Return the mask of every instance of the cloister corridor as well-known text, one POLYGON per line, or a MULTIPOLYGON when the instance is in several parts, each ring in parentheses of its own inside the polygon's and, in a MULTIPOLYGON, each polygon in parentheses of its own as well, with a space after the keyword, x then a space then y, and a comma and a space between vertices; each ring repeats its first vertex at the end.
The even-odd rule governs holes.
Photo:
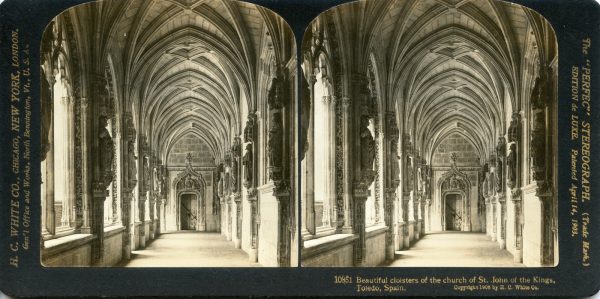
POLYGON ((131 260, 126 261, 122 266, 129 267, 155 267, 158 265, 161 267, 257 267, 261 265, 250 261, 248 255, 241 249, 235 248, 234 243, 226 240, 226 237, 216 233, 192 231, 179 231, 161 234, 158 238, 150 242, 146 248, 132 252, 131 260))
POLYGON ((396 259, 385 265, 393 267, 524 267, 524 265, 513 261, 513 257, 506 249, 502 249, 484 233, 448 231, 432 233, 426 235, 415 243, 409 250, 401 250, 395 252, 396 259))

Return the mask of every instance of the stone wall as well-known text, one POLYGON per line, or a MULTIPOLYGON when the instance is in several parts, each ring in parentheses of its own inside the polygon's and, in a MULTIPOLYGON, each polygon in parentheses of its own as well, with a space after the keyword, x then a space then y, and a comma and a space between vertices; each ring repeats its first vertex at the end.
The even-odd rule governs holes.
POLYGON ((274 267, 278 266, 277 256, 278 248, 279 208, 279 204, 276 198, 272 194, 272 185, 265 185, 259 189, 260 210, 258 215, 269 215, 269 217, 261 217, 259 229, 258 261, 261 265, 269 267, 274 267))
POLYGON ((198 137, 192 134, 188 134, 179 140, 178 142, 174 144, 169 153, 167 161, 169 166, 182 166, 186 165, 186 158, 189 152, 192 156, 192 166, 214 166, 213 154, 208 146, 198 137))
POLYGON ((376 227, 371 227, 366 229, 367 238, 366 241, 366 246, 365 259, 364 266, 377 266, 384 262, 386 258, 385 238, 385 234, 388 229, 384 226, 378 226, 376 227))
POLYGON ((454 133, 445 138, 436 149, 433 156, 432 165, 437 166, 448 166, 452 164, 451 154, 455 153, 457 157, 457 166, 478 166, 479 164, 477 152, 471 142, 469 141, 459 133, 454 133))

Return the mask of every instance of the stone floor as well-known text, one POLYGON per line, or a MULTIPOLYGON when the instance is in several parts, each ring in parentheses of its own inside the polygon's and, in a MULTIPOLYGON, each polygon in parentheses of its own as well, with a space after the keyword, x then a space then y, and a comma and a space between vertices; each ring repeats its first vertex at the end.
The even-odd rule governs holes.
POLYGON ((235 248, 233 242, 229 241, 218 233, 212 233, 189 231, 162 233, 158 238, 150 242, 145 249, 141 250, 133 251, 131 260, 122 266, 129 267, 258 267, 262 265, 256 263, 250 262, 248 256, 243 250, 235 248))
POLYGON ((489 237, 482 233, 458 232, 442 232, 428 234, 418 241, 408 250, 396 251, 396 259, 387 266, 394 267, 524 267, 523 264, 515 263, 511 254, 506 250, 500 248, 498 243, 491 241, 489 237))

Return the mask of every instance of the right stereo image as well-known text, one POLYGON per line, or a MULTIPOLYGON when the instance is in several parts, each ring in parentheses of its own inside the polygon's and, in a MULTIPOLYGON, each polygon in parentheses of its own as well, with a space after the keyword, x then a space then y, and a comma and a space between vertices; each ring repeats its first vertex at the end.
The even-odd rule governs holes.
POLYGON ((306 267, 551 267, 558 265, 557 194, 557 92, 558 44, 552 27, 541 15, 526 7, 496 0, 397 0, 393 1, 361 1, 340 5, 321 14, 311 23, 303 38, 301 61, 303 76, 301 91, 300 165, 301 169, 301 266, 306 267))

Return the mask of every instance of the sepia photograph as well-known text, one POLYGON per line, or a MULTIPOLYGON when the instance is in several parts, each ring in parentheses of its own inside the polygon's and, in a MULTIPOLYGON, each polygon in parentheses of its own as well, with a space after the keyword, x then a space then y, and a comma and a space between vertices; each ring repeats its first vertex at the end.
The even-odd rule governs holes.
POLYGON ((337 6, 319 15, 306 30, 302 45, 301 65, 303 73, 301 107, 301 266, 306 267, 551 267, 558 265, 557 166, 557 95, 558 47, 553 28, 540 14, 523 6, 496 0, 395 0, 391 1, 358 1, 337 6))
POLYGON ((72 7, 55 17, 45 30, 41 44, 41 200, 42 210, 41 263, 47 267, 111 267, 289 267, 298 265, 297 209, 295 153, 297 66, 295 38, 288 24, 274 12, 253 4, 228 0, 102 0, 72 7))

